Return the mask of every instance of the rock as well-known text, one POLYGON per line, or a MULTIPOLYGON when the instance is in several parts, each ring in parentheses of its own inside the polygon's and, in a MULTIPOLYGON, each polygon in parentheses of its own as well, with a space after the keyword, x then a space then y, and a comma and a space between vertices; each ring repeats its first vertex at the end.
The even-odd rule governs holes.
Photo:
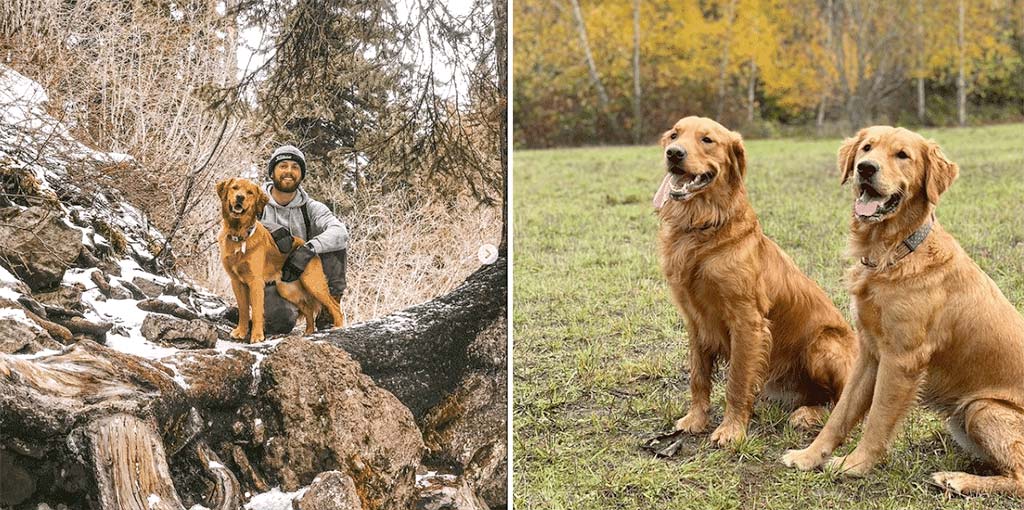
POLYGON ((148 298, 155 298, 160 296, 163 292, 164 286, 148 279, 136 276, 136 277, 132 279, 131 283, 145 294, 148 298))
POLYGON ((133 299, 134 297, 133 293, 128 289, 120 285, 112 285, 110 288, 110 297, 113 299, 125 300, 128 299, 133 299))
POLYGON ((33 296, 37 301, 60 308, 70 310, 81 310, 82 303, 81 297, 85 287, 77 283, 70 286, 64 285, 60 286, 57 290, 45 293, 34 293, 33 296))
POLYGON ((60 347, 42 328, 30 320, 23 309, 16 307, 0 308, 0 353, 9 354, 26 354, 35 353, 45 349, 59 349, 60 347))
POLYGON ((490 510, 486 502, 476 494, 464 478, 456 478, 450 475, 426 478, 419 482, 419 500, 416 506, 417 510, 490 510))
POLYGON ((310 483, 319 472, 339 470, 351 477, 366 509, 409 509, 416 500, 415 471, 420 462, 423 449, 422 438, 411 413, 393 394, 376 386, 346 352, 329 344, 293 337, 283 340, 261 365, 260 395, 266 408, 260 414, 265 417, 267 438, 258 464, 273 482, 289 492, 310 483))
POLYGON ((7 268, 34 291, 46 290, 56 288, 62 280, 65 270, 75 262, 82 247, 82 233, 66 225, 58 212, 38 206, 22 210, 16 207, 0 209, 0 239, 4 240, 0 245, 0 258, 7 268))
POLYGON ((171 315, 178 318, 191 321, 200 318, 197 314, 174 303, 163 301, 156 299, 146 299, 137 303, 137 307, 143 310, 157 313, 171 315))
POLYGON ((292 506, 294 510, 362 510, 363 506, 360 500, 353 480, 347 475, 338 471, 331 471, 319 474, 305 493, 299 498, 293 500, 292 506))
POLYGON ((27 500, 36 490, 35 480, 25 470, 18 466, 12 453, 6 451, 0 445, 0 473, 4 474, 0 478, 0 508, 11 508, 27 500))
POLYGON ((211 348, 215 346, 217 338, 217 330, 210 324, 201 320, 194 320, 188 321, 168 315, 149 313, 144 320, 141 329, 141 333, 146 339, 154 342, 186 348, 211 348))
POLYGON ((503 317, 484 330, 469 347, 471 363, 480 368, 466 372, 456 390, 428 412, 423 421, 424 438, 430 456, 444 462, 460 466, 467 483, 491 506, 505 506, 507 502, 507 376, 505 369, 506 322, 503 317))

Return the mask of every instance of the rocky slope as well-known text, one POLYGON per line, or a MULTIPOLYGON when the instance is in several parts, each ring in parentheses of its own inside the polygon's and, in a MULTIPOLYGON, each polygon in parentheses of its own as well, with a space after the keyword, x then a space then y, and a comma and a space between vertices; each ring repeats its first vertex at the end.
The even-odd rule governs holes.
MULTIPOLYGON (((146 452, 154 463, 152 492, 138 502, 140 508, 381 508, 477 508, 505 506, 505 322, 493 318, 481 326, 462 324, 444 339, 421 338, 416 315, 400 314, 361 326, 308 339, 290 337, 252 346, 229 342, 230 304, 176 274, 158 270, 155 258, 165 240, 104 176, 112 166, 138 166, 131 156, 94 151, 73 138, 66 127, 47 113, 45 92, 32 81, 0 65, 0 470, 0 509, 78 508, 134 508, 111 500, 142 489, 118 485, 116 468, 107 475, 99 457, 114 454, 127 439, 109 440, 122 424, 145 445, 148 431, 160 452, 146 452), (384 355, 364 346, 389 345, 373 337, 406 339, 386 355, 402 357, 402 345, 454 343, 460 354, 437 370, 421 370, 422 384, 378 369, 375 364, 384 355), (422 462, 426 453, 427 462, 464 475, 458 478, 433 471, 422 462)), ((487 317, 505 315, 489 303, 487 317)))

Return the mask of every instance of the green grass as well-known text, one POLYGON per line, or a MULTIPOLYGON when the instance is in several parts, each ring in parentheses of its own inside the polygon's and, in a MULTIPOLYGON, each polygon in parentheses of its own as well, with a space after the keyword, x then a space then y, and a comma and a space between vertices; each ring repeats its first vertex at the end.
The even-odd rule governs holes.
MULTIPOLYGON (((790 428, 785 410, 766 402, 757 406, 747 441, 725 451, 711 447, 705 434, 687 442, 673 459, 656 459, 639 447, 646 438, 669 430, 688 406, 685 328, 669 297, 656 257, 657 220, 649 204, 663 174, 659 148, 652 146, 515 152, 514 161, 514 503, 517 509, 840 509, 964 509, 1021 508, 1023 503, 1002 497, 951 498, 925 482, 933 470, 986 470, 966 458, 933 413, 916 409, 905 422, 886 461, 864 479, 853 480, 821 472, 805 473, 783 467, 778 460, 786 449, 806 446, 814 436, 790 428)), ((766 233, 794 258, 801 269, 822 285, 848 319, 849 300, 841 282, 851 196, 848 188, 840 188, 835 163, 840 140, 789 140, 748 141, 748 192, 766 233)), ((937 212, 941 221, 1019 310, 1024 311, 1024 124, 979 128, 926 131, 961 168, 960 178, 944 196, 937 212)), ((720 421, 723 403, 722 381, 715 384, 713 428, 720 421)), ((855 441, 848 441, 839 453, 849 452, 855 441)))

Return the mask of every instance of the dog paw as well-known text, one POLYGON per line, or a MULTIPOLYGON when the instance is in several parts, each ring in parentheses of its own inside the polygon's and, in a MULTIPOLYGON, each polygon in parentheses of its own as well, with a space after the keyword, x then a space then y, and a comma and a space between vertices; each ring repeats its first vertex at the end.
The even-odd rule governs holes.
POLYGON ((708 424, 708 414, 696 412, 691 410, 686 415, 675 422, 675 430, 687 433, 694 434, 703 432, 706 428, 708 424))
POLYGON ((743 439, 746 434, 746 427, 738 423, 726 421, 721 424, 711 435, 710 440, 719 447, 725 447, 735 443, 743 439))
POLYGON ((854 453, 846 456, 833 457, 826 463, 826 469, 833 472, 847 476, 854 477, 863 477, 870 471, 874 463, 854 453))
POLYGON ((809 448, 799 450, 788 450, 782 457, 781 462, 788 467, 795 468, 802 471, 808 471, 818 467, 824 462, 824 455, 814 452, 809 448))
POLYGON ((802 406, 795 410, 789 417, 789 422, 794 428, 804 430, 816 428, 823 423, 823 418, 825 413, 825 409, 819 406, 802 406))
POLYGON ((971 476, 965 473, 959 472, 935 472, 930 476, 934 483, 941 488, 961 495, 967 492, 968 482, 967 478, 971 476))
POLYGON ((251 336, 250 340, 249 341, 250 344, 255 344, 264 341, 265 337, 264 334, 254 332, 251 336))
POLYGON ((249 332, 247 328, 245 329, 237 327, 230 332, 230 337, 235 340, 239 340, 240 341, 245 339, 249 332))

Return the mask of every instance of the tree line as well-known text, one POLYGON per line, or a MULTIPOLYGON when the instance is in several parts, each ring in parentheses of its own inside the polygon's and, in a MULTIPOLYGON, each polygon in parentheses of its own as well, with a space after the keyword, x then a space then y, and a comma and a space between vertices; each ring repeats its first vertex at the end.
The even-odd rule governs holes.
POLYGON ((640 0, 520 0, 514 4, 514 141, 522 147, 648 142, 685 113, 710 116, 754 136, 837 131, 879 122, 909 125, 956 125, 1024 119, 1024 0, 846 0, 682 0, 676 3, 640 0))

